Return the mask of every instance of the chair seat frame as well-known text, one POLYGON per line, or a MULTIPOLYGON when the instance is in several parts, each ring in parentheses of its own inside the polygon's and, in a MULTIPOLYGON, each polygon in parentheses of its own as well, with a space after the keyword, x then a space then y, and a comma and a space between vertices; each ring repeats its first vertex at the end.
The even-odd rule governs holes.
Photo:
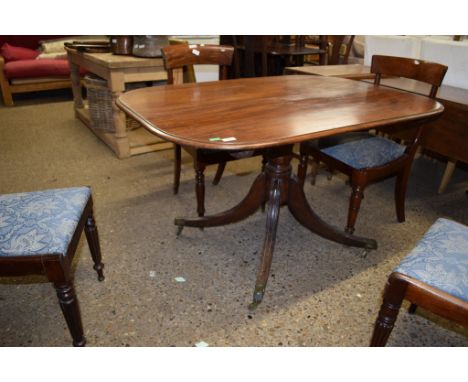
POLYGON ((53 283, 64 316, 69 330, 73 339, 73 346, 83 346, 87 343, 84 335, 78 299, 75 292, 73 277, 71 270, 72 263, 81 235, 84 230, 94 264, 93 268, 95 269, 98 275, 98 280, 103 282, 104 278, 103 272, 104 264, 102 263, 98 232, 93 215, 93 203, 92 196, 90 195, 67 249, 67 253, 48 253, 39 255, 7 256, 0 256, 0 276, 12 276, 45 275, 49 282, 53 283))

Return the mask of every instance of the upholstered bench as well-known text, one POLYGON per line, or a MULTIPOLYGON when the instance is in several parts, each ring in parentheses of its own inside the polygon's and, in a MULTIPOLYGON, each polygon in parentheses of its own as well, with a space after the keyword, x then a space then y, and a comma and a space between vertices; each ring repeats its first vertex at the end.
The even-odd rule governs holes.
POLYGON ((93 215, 91 189, 85 186, 76 188, 55 189, 34 192, 0 195, 0 276, 21 276, 33 274, 44 274, 56 289, 60 305, 72 337, 74 346, 84 346, 86 341, 84 337, 78 300, 75 294, 71 272, 71 263, 84 227, 90 251, 94 262, 94 268, 97 272, 99 281, 104 280, 98 234, 93 215))
POLYGON ((420 306, 441 316, 468 327, 468 227, 450 220, 439 218, 431 227, 418 244, 410 253, 397 267, 389 277, 371 342, 371 346, 385 346, 393 327, 403 300, 405 299, 411 302, 411 311, 420 306))

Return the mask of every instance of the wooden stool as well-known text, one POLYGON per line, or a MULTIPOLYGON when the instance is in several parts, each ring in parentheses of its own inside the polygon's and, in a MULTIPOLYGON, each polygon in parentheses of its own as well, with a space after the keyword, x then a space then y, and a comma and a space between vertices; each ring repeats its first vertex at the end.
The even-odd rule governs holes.
POLYGON ((87 187, 46 190, 35 192, 0 195, 0 276, 22 276, 34 274, 45 274, 50 282, 54 284, 62 311, 73 339, 73 346, 84 346, 86 341, 83 332, 79 304, 75 294, 71 272, 71 264, 82 232, 84 228, 90 250, 99 281, 104 280, 98 234, 93 215, 91 190, 87 187))
POLYGON ((404 259, 389 277, 371 341, 371 346, 385 346, 393 327, 403 300, 405 299, 411 302, 410 312, 414 312, 417 305, 436 314, 468 327, 468 227, 450 220, 439 218, 431 227, 411 253, 404 259))

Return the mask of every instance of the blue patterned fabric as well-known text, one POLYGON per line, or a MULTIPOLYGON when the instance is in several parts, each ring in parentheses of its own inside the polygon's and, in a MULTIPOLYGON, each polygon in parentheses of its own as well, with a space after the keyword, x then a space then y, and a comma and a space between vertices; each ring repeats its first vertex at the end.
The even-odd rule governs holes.
POLYGON ((74 233, 85 206, 91 194, 91 190, 87 187, 80 187, 76 188, 56 189, 34 192, 0 195, 0 256, 21 256, 60 253, 66 254, 69 243, 74 233))
POLYGON ((405 146, 396 143, 396 142, 380 137, 372 137, 372 138, 353 141, 326 148, 321 150, 324 153, 356 169, 361 169, 371 167, 375 167, 383 165, 401 156, 405 150, 405 146))
POLYGON ((450 220, 439 218, 431 227, 418 244, 400 264, 395 271, 419 280, 429 285, 468 302, 468 227, 450 220))

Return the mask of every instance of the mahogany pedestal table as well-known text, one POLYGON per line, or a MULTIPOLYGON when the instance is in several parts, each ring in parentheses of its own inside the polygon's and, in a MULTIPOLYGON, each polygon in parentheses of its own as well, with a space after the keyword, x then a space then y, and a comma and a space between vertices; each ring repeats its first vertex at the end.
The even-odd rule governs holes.
POLYGON ((424 122, 437 116, 443 111, 443 106, 438 102, 423 96, 361 82, 338 78, 312 76, 292 75, 288 76, 250 78, 194 84, 175 85, 140 89, 121 94, 116 104, 151 132, 165 140, 185 146, 207 149, 230 151, 264 149, 268 160, 264 170, 258 175, 244 199, 236 206, 222 213, 198 218, 175 218, 175 224, 180 227, 213 227, 237 222, 251 215, 263 204, 267 202, 266 231, 251 307, 256 307, 263 299, 271 265, 279 216, 280 206, 287 205, 291 213, 300 223, 311 231, 327 239, 347 245, 373 250, 378 246, 375 240, 351 235, 333 227, 320 219, 309 206, 302 188, 291 170, 292 149, 294 144, 302 141, 350 131, 362 130, 408 120, 424 122))

